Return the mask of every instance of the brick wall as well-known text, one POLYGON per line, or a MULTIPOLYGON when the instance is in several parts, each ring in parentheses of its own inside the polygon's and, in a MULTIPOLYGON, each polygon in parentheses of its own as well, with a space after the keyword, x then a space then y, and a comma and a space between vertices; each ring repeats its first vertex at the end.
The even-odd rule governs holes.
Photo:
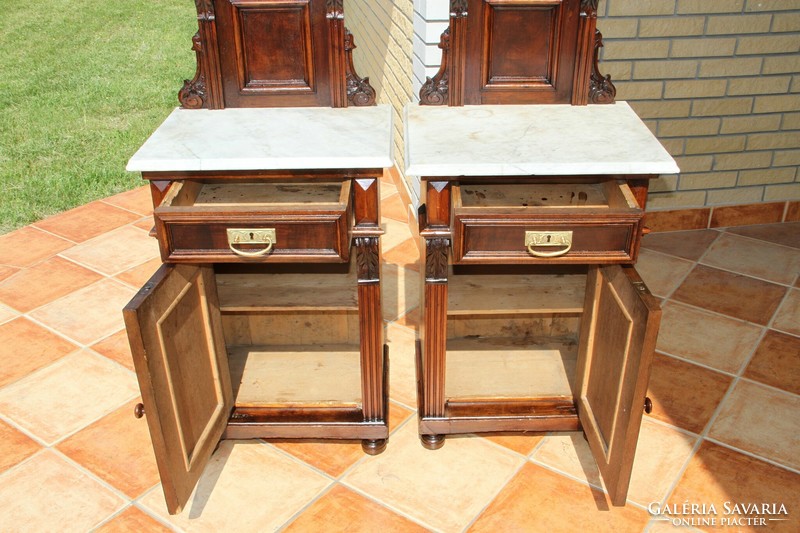
MULTIPOLYGON (((678 176, 665 176, 653 182, 650 210, 666 210, 738 204, 768 204, 800 199, 800 0, 600 0, 598 26, 606 37, 601 68, 615 79, 619 99, 629 101, 678 161, 684 173, 678 176)), ((440 62, 439 37, 448 24, 449 0, 412 0, 386 0, 345 0, 348 25, 360 36, 362 47, 355 56, 361 70, 370 74, 382 100, 396 105, 397 161, 402 166, 401 107, 406 102, 415 100, 424 77, 435 75, 440 62)))
POLYGON ((344 0, 345 24, 354 34, 357 48, 354 52, 354 62, 360 76, 369 77, 372 86, 376 89, 378 102, 392 105, 394 109, 395 149, 395 161, 402 172, 404 151, 403 136, 402 107, 408 102, 412 101, 411 44, 413 32, 412 25, 413 0, 344 0))
POLYGON ((600 0, 598 26, 605 38, 601 69, 615 80, 619 100, 628 100, 677 160, 683 172, 680 176, 663 177, 654 183, 650 206, 659 209, 782 201, 800 198, 800 4, 800 0, 600 0))

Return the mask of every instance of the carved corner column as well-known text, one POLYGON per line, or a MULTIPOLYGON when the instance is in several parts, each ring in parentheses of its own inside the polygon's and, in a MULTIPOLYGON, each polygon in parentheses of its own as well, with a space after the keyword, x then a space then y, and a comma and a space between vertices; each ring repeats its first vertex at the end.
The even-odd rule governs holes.
MULTIPOLYGON (((384 347, 380 276, 380 236, 383 232, 379 224, 379 178, 354 179, 354 206, 355 224, 353 232, 357 266, 358 288, 358 311, 359 315, 362 399, 364 419, 369 422, 385 422, 387 418, 386 405, 386 393, 384 385, 384 347)), ((361 445, 367 453, 380 453, 385 445, 384 441, 365 441, 361 445)))
MULTIPOLYGON (((423 315, 421 327, 421 371, 419 393, 420 422, 428 418, 439 418, 445 415, 445 371, 447 328, 447 311, 449 255, 451 241, 450 226, 450 200, 451 186, 449 182, 426 182, 425 215, 419 220, 422 226, 420 232, 425 242, 423 304, 423 315)), ((430 435, 422 433, 421 439, 424 446, 429 449, 437 449, 444 444, 444 435, 430 435)))
POLYGON ((218 47, 215 10, 213 0, 195 0, 197 10, 198 32, 192 37, 192 48, 195 52, 197 65, 194 77, 190 80, 184 80, 184 84, 178 94, 179 101, 184 108, 193 109, 207 108, 212 109, 220 109, 224 108, 223 92, 218 47))
POLYGON ((344 49, 345 35, 343 0, 327 0, 327 11, 326 16, 329 23, 329 37, 330 61, 331 80, 336 80, 331 85, 332 108, 347 107, 346 81, 345 66, 345 53, 344 49))
POLYGON ((442 62, 439 70, 433 78, 428 78, 420 91, 420 105, 440 105, 463 106, 463 75, 465 71, 466 51, 466 28, 468 12, 467 5, 467 0, 450 0, 450 25, 443 33, 440 40, 439 47, 442 51, 442 62))

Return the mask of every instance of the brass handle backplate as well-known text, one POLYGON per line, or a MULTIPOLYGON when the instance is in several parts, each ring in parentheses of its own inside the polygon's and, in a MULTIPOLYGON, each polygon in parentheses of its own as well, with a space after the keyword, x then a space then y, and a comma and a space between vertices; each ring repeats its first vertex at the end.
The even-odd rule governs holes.
POLYGON ((525 245, 529 253, 535 257, 546 258, 558 257, 564 255, 569 252, 572 247, 573 241, 573 231, 525 231, 525 245), (536 247, 558 247, 562 249, 551 252, 544 252, 533 249, 536 247))
POLYGON ((260 257, 268 254, 276 243, 276 233, 275 229, 240 229, 227 229, 227 236, 230 250, 234 253, 240 256, 249 258, 260 257), (267 246, 261 250, 249 251, 240 249, 235 246, 244 244, 264 244, 267 246))

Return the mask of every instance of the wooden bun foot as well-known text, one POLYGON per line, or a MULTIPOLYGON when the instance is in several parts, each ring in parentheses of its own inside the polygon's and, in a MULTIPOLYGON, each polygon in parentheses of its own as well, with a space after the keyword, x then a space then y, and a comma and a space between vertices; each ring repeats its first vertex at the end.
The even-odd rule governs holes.
POLYGON ((444 445, 445 439, 445 435, 421 435, 420 438, 422 445, 427 449, 432 450, 436 450, 440 448, 444 445))
POLYGON ((387 439, 367 440, 366 439, 361 442, 362 449, 366 454, 371 455, 377 455, 381 453, 385 450, 387 443, 387 439))

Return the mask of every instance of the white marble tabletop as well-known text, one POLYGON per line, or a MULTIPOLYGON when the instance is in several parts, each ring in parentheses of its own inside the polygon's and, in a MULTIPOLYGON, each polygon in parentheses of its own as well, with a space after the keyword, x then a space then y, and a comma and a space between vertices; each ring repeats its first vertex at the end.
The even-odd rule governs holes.
POLYGON ((573 106, 569 105, 490 105, 451 107, 408 105, 405 109, 406 175, 432 177, 451 176, 625 174, 650 175, 679 173, 679 169, 674 160, 625 101, 610 105, 573 106))
POLYGON ((392 109, 387 104, 373 107, 330 108, 231 108, 220 110, 199 110, 175 109, 129 161, 127 171, 174 171, 332 169, 385 168, 393 165, 392 148, 392 109))

